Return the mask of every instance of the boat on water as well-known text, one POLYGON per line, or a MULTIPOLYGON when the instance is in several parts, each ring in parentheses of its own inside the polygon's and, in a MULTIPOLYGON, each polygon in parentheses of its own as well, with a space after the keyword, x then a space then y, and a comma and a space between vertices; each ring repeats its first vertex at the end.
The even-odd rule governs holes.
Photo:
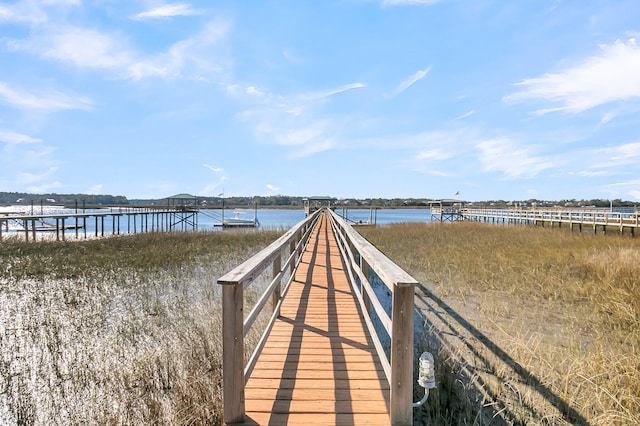
POLYGON ((232 217, 224 217, 221 224, 225 227, 256 227, 260 225, 255 214, 254 217, 246 217, 246 211, 234 211, 232 217))

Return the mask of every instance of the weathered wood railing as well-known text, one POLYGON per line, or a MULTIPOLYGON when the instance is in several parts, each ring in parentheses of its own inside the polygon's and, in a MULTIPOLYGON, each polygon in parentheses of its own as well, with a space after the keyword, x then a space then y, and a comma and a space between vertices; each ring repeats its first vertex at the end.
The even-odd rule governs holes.
POLYGON ((516 223, 527 223, 536 224, 540 223, 563 224, 576 225, 582 227, 583 225, 592 226, 594 230, 600 225, 606 232, 606 227, 618 227, 622 234, 624 228, 629 228, 633 234, 635 229, 640 228, 640 215, 637 211, 623 212, 613 211, 609 209, 568 209, 564 208, 552 209, 473 209, 467 208, 460 210, 461 215, 466 219, 481 221, 485 220, 500 221, 516 223))
POLYGON ((331 212, 332 223, 351 283, 365 316, 365 321, 370 332, 390 386, 390 422, 394 425, 412 425, 413 414, 412 403, 413 396, 414 314, 414 292, 417 281, 388 258, 359 234, 354 229, 335 213, 331 212), (372 275, 372 271, 386 286, 392 293, 391 316, 389 316, 377 296, 370 282, 372 275), (388 359, 371 317, 372 309, 391 339, 390 359, 388 359), (356 276, 361 285, 356 285, 356 276))
POLYGON ((293 277, 293 271, 299 262, 305 245, 321 211, 317 211, 296 225, 267 247, 242 264, 218 279, 217 283, 222 285, 223 322, 223 406, 225 423, 242 423, 245 419, 245 385, 248 380, 275 320, 279 314, 282 297, 293 277), (244 351, 245 337, 269 300, 273 300, 273 309, 272 316, 246 366, 244 364, 245 356, 244 351), (271 281, 248 315, 244 317, 244 289, 266 272, 271 268, 271 281), (283 289, 282 282, 288 266, 290 278, 283 289), (282 257, 288 254, 286 261, 282 262, 282 257))

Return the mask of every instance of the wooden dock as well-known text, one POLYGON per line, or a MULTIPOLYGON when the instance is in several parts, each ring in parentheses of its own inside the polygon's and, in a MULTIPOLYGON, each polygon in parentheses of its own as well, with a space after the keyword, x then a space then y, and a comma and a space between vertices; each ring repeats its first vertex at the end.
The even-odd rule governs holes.
POLYGON ((249 380, 246 385, 246 424, 317 424, 352 425, 356 424, 381 425, 389 423, 389 389, 384 372, 349 284, 337 244, 328 222, 328 218, 323 214, 312 235, 281 308, 280 315, 274 324, 249 380))
POLYGON ((413 420, 414 349, 413 340, 413 300, 416 281, 364 239, 343 219, 326 207, 311 214, 263 250, 216 281, 222 286, 223 330, 223 394, 224 420, 226 424, 295 425, 325 424, 330 425, 411 425, 413 420), (261 326, 262 337, 249 357, 245 357, 246 336, 252 331, 257 318, 271 305, 271 317, 266 326, 261 326), (245 312, 245 289, 268 275, 271 280, 249 312, 245 312), (391 300, 381 301, 374 287, 386 286, 391 300), (386 333, 387 347, 380 342, 386 333))
POLYGON ((625 229, 633 237, 640 226, 640 214, 636 209, 625 212, 602 208, 584 208, 580 209, 562 208, 553 208, 547 209, 529 208, 492 209, 462 208, 457 212, 462 219, 494 223, 498 222, 507 223, 557 226, 567 226, 571 229, 578 228, 580 232, 585 228, 597 233, 599 228, 605 234, 609 228, 616 230, 621 234, 625 233, 625 229))

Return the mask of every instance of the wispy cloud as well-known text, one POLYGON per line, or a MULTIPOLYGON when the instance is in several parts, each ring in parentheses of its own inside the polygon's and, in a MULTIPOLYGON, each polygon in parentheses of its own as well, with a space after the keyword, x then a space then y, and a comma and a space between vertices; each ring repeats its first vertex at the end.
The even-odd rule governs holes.
POLYGON ((0 4, 0 21, 20 23, 25 23, 38 25, 49 21, 49 17, 48 13, 49 9, 56 7, 75 6, 81 5, 81 0, 48 0, 44 1, 23 0, 10 4, 0 4))
POLYGON ((189 38, 178 41, 168 47, 166 51, 153 55, 147 55, 130 47, 128 41, 116 33, 109 33, 91 29, 72 26, 64 26, 48 27, 34 34, 28 39, 8 39, 2 40, 9 49, 20 51, 26 51, 39 56, 83 69, 107 70, 113 73, 119 78, 138 80, 150 77, 173 78, 197 78, 213 72, 219 72, 223 67, 214 59, 218 56, 212 50, 216 45, 229 31, 230 23, 226 21, 212 21, 203 26, 201 30, 189 38))
POLYGON ((606 185, 603 188, 604 191, 610 193, 612 197, 618 197, 622 194, 640 200, 640 183, 640 179, 636 179, 628 181, 618 182, 606 185))
POLYGON ((454 118, 453 121, 455 121, 462 120, 471 116, 475 114, 477 112, 474 110, 470 110, 472 111, 468 111, 468 112, 454 118))
POLYGON ((51 90, 41 93, 35 93, 22 90, 13 89, 6 84, 0 82, 0 100, 4 100, 8 104, 18 109, 31 110, 37 110, 47 112, 53 112, 61 110, 76 109, 87 110, 91 108, 92 104, 88 99, 78 96, 74 96, 51 90))
POLYGON ((553 167, 551 160, 542 156, 536 155, 532 147, 522 146, 510 139, 506 138, 498 138, 482 141, 475 146, 479 152, 478 158, 484 171, 495 171, 503 173, 504 177, 508 179, 515 179, 530 178, 534 177, 544 170, 553 167))
POLYGON ((535 113, 542 114, 559 111, 575 113, 579 113, 598 106, 618 101, 627 101, 631 99, 640 97, 640 49, 633 38, 625 42, 619 40, 612 44, 601 46, 600 54, 588 58, 581 63, 577 65, 555 73, 548 73, 536 78, 527 79, 515 84, 523 89, 503 98, 505 102, 514 102, 537 99, 553 103, 558 105, 539 109, 535 113))
POLYGON ((31 192, 47 192, 52 189, 63 186, 55 178, 58 169, 52 156, 53 149, 49 147, 38 145, 38 149, 28 148, 19 145, 17 146, 10 146, 8 150, 3 150, 0 156, 0 169, 3 170, 1 183, 9 187, 22 187, 31 192))
POLYGON ((0 4, 0 21, 15 22, 21 22, 33 24, 37 24, 48 21, 47 15, 38 4, 37 2, 30 2, 22 1, 10 5, 0 4))
POLYGON ((398 94, 406 90, 417 82, 423 79, 430 71, 432 67, 431 66, 423 70, 419 70, 411 76, 400 83, 396 89, 395 93, 398 94))
POLYGON ((266 187, 268 190, 275 193, 275 192, 279 191, 279 188, 276 186, 271 184, 267 184, 266 187))
POLYGON ((356 82, 324 90, 305 92, 286 96, 273 94, 267 91, 257 89, 251 85, 244 89, 242 85, 236 84, 227 86, 227 93, 232 96, 240 97, 256 103, 255 107, 244 111, 238 115, 239 119, 253 124, 255 131, 256 139, 264 143, 268 143, 290 147, 290 158, 299 158, 334 149, 337 145, 337 141, 343 128, 334 118, 325 116, 321 111, 321 106, 334 102, 331 98, 342 93, 366 87, 364 83, 356 82))
POLYGON ((217 189, 221 187, 228 178, 224 173, 224 169, 219 167, 215 167, 205 163, 202 166, 218 175, 218 180, 207 185, 203 189, 203 194, 212 194, 217 189))
POLYGON ((453 153, 446 151, 442 149, 431 149, 429 150, 425 150, 418 153, 415 157, 416 160, 424 160, 437 161, 444 160, 454 157, 453 153))
POLYGON ((27 135, 22 134, 13 132, 1 131, 0 129, 0 142, 4 142, 8 144, 18 145, 25 144, 29 144, 38 143, 42 141, 41 139, 31 137, 27 135))
POLYGON ((183 3, 175 3, 161 6, 142 12, 134 16, 134 19, 140 20, 147 19, 151 19, 166 18, 178 16, 189 16, 201 14, 198 10, 193 9, 190 5, 183 3))
POLYGON ((224 169, 217 167, 212 166, 208 164, 203 164, 204 167, 214 172, 215 173, 220 174, 224 172, 224 169))
POLYGON ((594 150, 592 154, 596 161, 595 167, 602 168, 606 168, 623 166, 634 165, 640 167, 640 142, 633 142, 610 147, 602 148, 594 150))
POLYGON ((40 56, 44 58, 62 62, 81 68, 96 69, 114 69, 125 68, 135 61, 135 53, 125 47, 127 42, 112 34, 104 33, 96 30, 69 26, 47 30, 37 34, 26 40, 10 40, 6 42, 8 47, 15 50, 26 51, 40 56))
POLYGON ((303 95, 302 98, 316 99, 320 99, 330 97, 348 91, 352 90, 367 87, 362 83, 359 82, 355 83, 344 85, 337 88, 330 89, 326 91, 314 94, 308 95, 303 95))

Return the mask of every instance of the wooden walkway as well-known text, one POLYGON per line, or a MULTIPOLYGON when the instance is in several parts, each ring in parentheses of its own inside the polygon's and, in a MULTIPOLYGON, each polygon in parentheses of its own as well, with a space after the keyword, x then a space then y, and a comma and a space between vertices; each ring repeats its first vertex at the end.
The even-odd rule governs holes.
POLYGON ((322 214, 304 253, 282 305, 280 316, 276 321, 245 388, 246 424, 281 425, 329 424, 334 425, 389 425, 389 386, 346 276, 338 247, 326 214, 322 214))

